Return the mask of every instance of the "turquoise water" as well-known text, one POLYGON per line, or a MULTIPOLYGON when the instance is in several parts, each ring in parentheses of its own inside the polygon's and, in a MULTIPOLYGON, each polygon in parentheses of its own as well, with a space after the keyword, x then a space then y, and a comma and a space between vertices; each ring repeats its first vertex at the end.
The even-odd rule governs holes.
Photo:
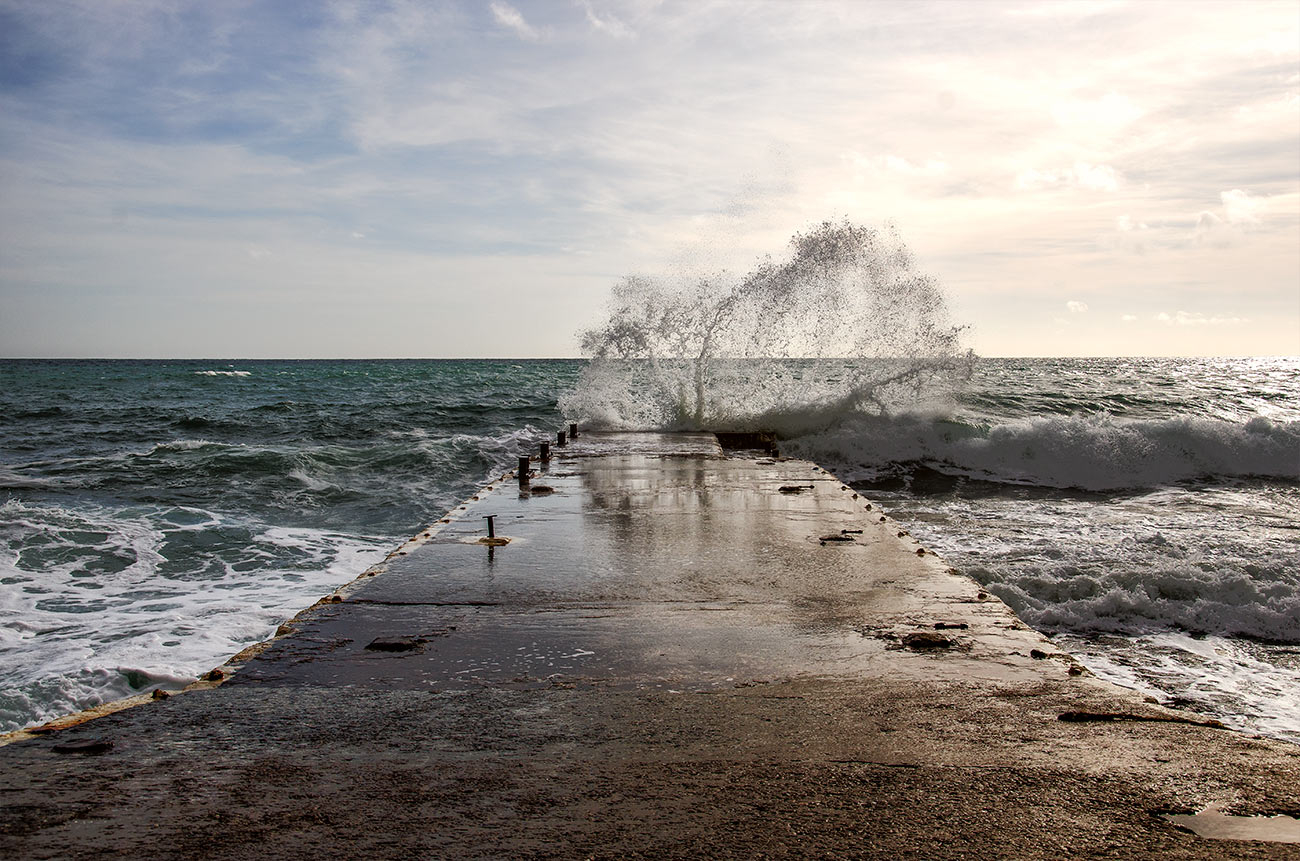
MULTIPOLYGON (((254 641, 439 516, 568 420, 644 426, 653 411, 604 408, 585 416, 575 404, 634 403, 627 393, 594 392, 580 361, 1 361, 0 392, 0 729, 13 728, 151 687, 177 687, 254 641)), ((1105 676, 1255 731, 1300 740, 1300 360, 1296 359, 981 360, 968 383, 887 416, 814 404, 817 379, 835 376, 834 364, 792 363, 802 401, 756 386, 744 365, 734 366, 713 394, 721 402, 753 405, 754 415, 785 433, 784 450, 815 459, 881 502, 926 541, 1105 676)))

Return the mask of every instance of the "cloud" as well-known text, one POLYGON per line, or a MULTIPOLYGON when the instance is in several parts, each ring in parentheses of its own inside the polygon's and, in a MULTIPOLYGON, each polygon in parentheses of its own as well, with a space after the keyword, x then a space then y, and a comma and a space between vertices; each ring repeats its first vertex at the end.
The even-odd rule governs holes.
MULTIPOLYGON (((1300 93, 1292 91, 1276 95, 1272 95, 1262 100, 1240 105, 1236 111, 1237 119, 1246 123, 1275 121, 1294 122, 1297 110, 1300 106, 1300 93)), ((1300 73, 1286 79, 1285 84, 1292 87, 1300 83, 1300 73)))
POLYGON ((1152 242, 1154 233, 1146 222, 1136 221, 1128 214, 1124 214, 1117 217, 1115 223, 1115 232, 1103 240, 1107 244, 1121 249, 1139 254, 1145 254, 1152 242))
POLYGON ((1121 183, 1119 174, 1113 167, 1103 164, 1095 164, 1079 161, 1071 167, 1051 170, 1026 169, 1017 175, 1015 184, 1017 188, 1027 190, 1064 186, 1069 186, 1087 190, 1113 192, 1118 190, 1121 183))
POLYGON ((1220 192, 1221 213, 1205 209, 1198 213, 1193 235, 1193 242, 1227 248, 1238 243, 1244 232, 1259 229, 1263 223, 1265 214, 1271 210, 1284 211, 1293 206, 1295 195, 1281 195, 1274 197, 1256 196, 1240 189, 1220 192))
POLYGON ((897 174, 916 176, 939 176, 948 172, 949 166, 945 161, 937 159, 930 159, 922 163, 914 163, 902 157, 891 154, 876 158, 875 162, 879 167, 897 174))
POLYGON ((1008 16, 1077 19, 1091 17, 1112 12, 1124 5, 1123 0, 1097 0, 1087 3, 1081 3, 1076 0, 1038 0, 1036 2, 1010 7, 1003 12, 1008 16))
POLYGON ((1267 54, 1277 58, 1296 58, 1300 51, 1297 46, 1300 45, 1300 33, 1294 23, 1288 28, 1278 28, 1251 41, 1241 46, 1242 52, 1267 54))
POLYGON ((581 4, 587 20, 593 29, 604 34, 617 39, 633 38, 635 34, 627 25, 609 13, 598 15, 594 9, 591 0, 581 0, 581 4))
POLYGON ((1125 314, 1120 317, 1122 322, 1126 323, 1130 323, 1135 322, 1139 319, 1136 315, 1129 314, 1125 314))
POLYGON ((1126 96, 1111 92, 1098 99, 1071 99, 1054 104, 1051 109, 1052 116, 1060 126, 1078 131, 1094 131, 1111 132, 1119 130, 1143 116, 1146 112, 1126 96))
POLYGON ((1067 301, 1066 306, 1071 314, 1078 314, 1088 312, 1088 306, 1086 303, 1078 301, 1067 301))
POLYGON ((1260 213, 1266 205, 1266 201, 1252 196, 1248 193, 1239 189, 1221 192, 1221 198, 1227 222, 1231 224, 1257 224, 1260 220, 1260 213))
POLYGON ((1183 214, 1170 216, 1151 225, 1126 214, 1116 217, 1114 234, 1103 238, 1103 244, 1141 253, 1154 249, 1172 250, 1206 248, 1228 249, 1241 246, 1267 236, 1276 236, 1279 242, 1288 241, 1300 224, 1300 193, 1292 192, 1273 195, 1259 195, 1237 188, 1219 193, 1221 206, 1211 209, 1204 209, 1189 215, 1183 214))
POLYGON ((523 39, 533 41, 538 40, 538 33, 531 27, 518 10, 506 3, 499 0, 494 0, 490 7, 494 18, 499 24, 512 30, 523 39))
POLYGON ((1059 171, 1042 171, 1035 169, 1022 170, 1017 176, 1015 184, 1018 189, 1035 189, 1058 185, 1061 181, 1062 175, 1059 171))
POLYGON ((854 172, 855 178, 863 179, 869 176, 892 175, 902 177, 942 177, 950 172, 950 163, 940 158, 930 158, 923 161, 910 159, 893 153, 874 155, 853 151, 841 154, 841 161, 850 167, 854 172))
POLYGON ((1078 161, 1073 167, 1073 175, 1074 181, 1079 187, 1090 190, 1114 192, 1119 188, 1119 178, 1116 171, 1108 165, 1093 165, 1078 161))
POLYGON ((1205 244, 1215 247, 1224 248, 1230 247, 1236 244, 1239 236, 1239 231, 1235 229, 1217 214, 1208 210, 1198 212, 1191 242, 1198 245, 1205 244))
POLYGON ((1248 318, 1232 317, 1206 316, 1200 313, 1190 313, 1183 311, 1179 311, 1172 315, 1162 311, 1154 317, 1155 321, 1159 322, 1168 326, 1235 326, 1245 324, 1250 322, 1248 318))

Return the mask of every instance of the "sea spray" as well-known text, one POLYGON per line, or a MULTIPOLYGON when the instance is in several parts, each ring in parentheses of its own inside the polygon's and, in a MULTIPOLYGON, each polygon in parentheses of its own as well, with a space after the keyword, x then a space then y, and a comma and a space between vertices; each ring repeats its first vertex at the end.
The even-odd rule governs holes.
POLYGON ((767 256, 742 278, 725 271, 663 279, 631 275, 614 287, 607 322, 581 334, 583 350, 592 358, 577 388, 559 401, 562 410, 589 425, 615 427, 746 429, 795 418, 816 424, 855 410, 883 413, 893 405, 916 401, 935 383, 968 374, 974 356, 960 344, 964 327, 950 324, 945 297, 934 279, 916 270, 912 255, 893 230, 857 225, 847 221, 823 223, 791 238, 789 257, 778 262, 767 256))

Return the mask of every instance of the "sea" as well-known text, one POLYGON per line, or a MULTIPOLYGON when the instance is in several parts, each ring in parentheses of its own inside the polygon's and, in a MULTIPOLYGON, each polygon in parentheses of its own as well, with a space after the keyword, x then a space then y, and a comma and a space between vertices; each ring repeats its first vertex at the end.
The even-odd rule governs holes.
MULTIPOLYGON (((575 390, 592 383, 583 360, 232 361, 0 360, 0 732, 140 692, 179 689, 362 571, 515 463, 517 456, 573 419, 609 427, 644 425, 644 417, 574 415, 575 390)), ((1241 730, 1300 743, 1300 357, 1228 359, 978 359, 963 382, 900 410, 822 409, 779 427, 781 453, 813 459, 874 500, 963 573, 975 579, 1101 677, 1241 730)))

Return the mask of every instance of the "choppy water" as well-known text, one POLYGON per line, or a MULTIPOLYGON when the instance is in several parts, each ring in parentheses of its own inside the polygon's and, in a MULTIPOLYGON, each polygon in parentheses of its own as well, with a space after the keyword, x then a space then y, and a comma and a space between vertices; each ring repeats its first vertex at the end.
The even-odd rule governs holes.
MULTIPOLYGON (((556 398, 578 387, 581 361, 156 362, 2 361, 0 370, 0 729, 10 729, 158 685, 176 687, 272 632, 278 623, 358 572, 505 468, 528 442, 548 436, 563 420, 556 398)), ((1300 359, 1096 360, 981 360, 964 388, 889 416, 821 405, 769 403, 764 420, 786 433, 785 451, 814 458, 880 501, 920 537, 1104 675, 1247 729, 1300 740, 1300 359)), ((836 370, 823 364, 791 361, 787 377, 800 392, 836 370)), ((606 402, 598 418, 611 426, 645 423, 645 410, 621 416, 606 402)), ((714 397, 753 403, 752 393, 720 385, 714 397)), ((566 403, 594 404, 590 391, 566 403)))
POLYGON ((575 381, 575 362, 186 362, 0 361, 0 731, 161 685, 176 688, 242 648, 269 636, 280 622, 369 566, 417 529, 431 522, 514 459, 526 440, 549 433, 558 422, 554 395, 575 381))
POLYGON ((894 417, 857 416, 793 440, 788 449, 826 464, 910 525, 911 532, 1009 604, 1026 622, 1049 634, 1104 678, 1144 691, 1162 702, 1205 712, 1239 728, 1300 742, 1300 359, 1073 359, 980 361, 970 383, 943 405, 894 417))

